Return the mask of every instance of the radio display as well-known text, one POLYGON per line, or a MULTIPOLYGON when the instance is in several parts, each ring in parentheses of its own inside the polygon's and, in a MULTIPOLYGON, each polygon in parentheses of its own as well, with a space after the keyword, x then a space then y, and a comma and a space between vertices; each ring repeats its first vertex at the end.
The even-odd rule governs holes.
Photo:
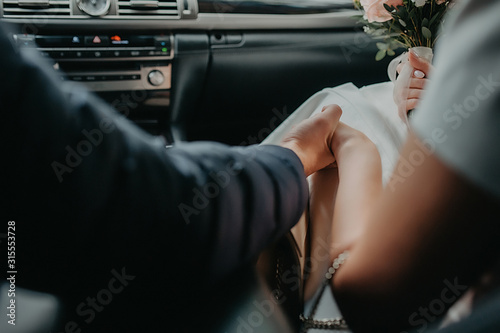
POLYGON ((110 34, 108 35, 100 34, 98 35, 14 35, 14 38, 20 47, 36 47, 40 51, 42 55, 58 59, 105 59, 138 58, 150 60, 156 59, 172 58, 172 35, 128 35, 110 34))
POLYGON ((118 47, 154 47, 161 46, 170 47, 170 38, 165 36, 163 39, 161 36, 126 36, 113 34, 115 35, 98 35, 84 36, 80 35, 56 36, 36 36, 35 41, 38 46, 43 48, 47 47, 51 48, 72 47, 105 47, 109 46, 118 47))

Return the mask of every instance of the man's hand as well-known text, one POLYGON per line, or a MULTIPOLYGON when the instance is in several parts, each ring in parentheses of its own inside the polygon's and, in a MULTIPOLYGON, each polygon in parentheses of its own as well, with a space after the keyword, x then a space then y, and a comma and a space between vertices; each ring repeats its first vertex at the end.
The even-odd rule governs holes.
POLYGON ((307 176, 336 162, 331 149, 333 135, 338 124, 342 111, 338 105, 330 105, 323 108, 322 112, 310 118, 305 120, 292 129, 285 137, 282 141, 280 145, 295 152, 303 164, 306 176, 307 176))

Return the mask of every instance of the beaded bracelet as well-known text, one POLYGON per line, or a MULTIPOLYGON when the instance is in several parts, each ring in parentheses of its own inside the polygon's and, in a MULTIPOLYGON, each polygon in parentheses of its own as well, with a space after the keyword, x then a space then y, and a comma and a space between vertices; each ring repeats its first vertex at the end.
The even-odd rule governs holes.
POLYGON ((335 259, 334 260, 331 266, 328 270, 328 271, 325 275, 326 279, 329 280, 331 279, 336 271, 345 261, 348 257, 349 256, 349 252, 348 251, 344 251, 335 259))
POLYGON ((332 264, 329 268, 325 275, 325 279, 321 287, 321 290, 319 295, 314 302, 312 310, 310 316, 306 317, 302 313, 299 318, 303 325, 302 331, 305 332, 310 329, 317 329, 340 330, 348 330, 347 324, 343 318, 327 319, 312 319, 316 311, 325 289, 329 282, 332 278, 335 273, 348 257, 350 252, 344 251, 334 260, 332 264))

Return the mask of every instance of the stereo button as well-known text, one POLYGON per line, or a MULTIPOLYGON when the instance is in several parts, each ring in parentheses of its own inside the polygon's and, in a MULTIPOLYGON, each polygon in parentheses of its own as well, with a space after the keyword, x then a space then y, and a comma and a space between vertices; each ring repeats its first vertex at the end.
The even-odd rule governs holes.
POLYGON ((162 72, 158 70, 152 70, 148 75, 148 80, 151 85, 155 86, 159 86, 163 84, 165 80, 164 76, 162 72))
POLYGON ((109 37, 105 36, 85 36, 84 41, 86 46, 106 46, 110 44, 110 42, 109 37))

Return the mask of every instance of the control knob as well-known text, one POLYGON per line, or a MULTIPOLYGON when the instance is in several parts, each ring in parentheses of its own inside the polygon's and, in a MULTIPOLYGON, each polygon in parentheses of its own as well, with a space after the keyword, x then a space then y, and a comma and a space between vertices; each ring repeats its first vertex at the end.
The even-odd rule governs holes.
POLYGON ((151 85, 155 86, 159 86, 163 84, 165 80, 165 78, 163 74, 160 70, 153 70, 149 72, 148 76, 148 80, 151 85))

